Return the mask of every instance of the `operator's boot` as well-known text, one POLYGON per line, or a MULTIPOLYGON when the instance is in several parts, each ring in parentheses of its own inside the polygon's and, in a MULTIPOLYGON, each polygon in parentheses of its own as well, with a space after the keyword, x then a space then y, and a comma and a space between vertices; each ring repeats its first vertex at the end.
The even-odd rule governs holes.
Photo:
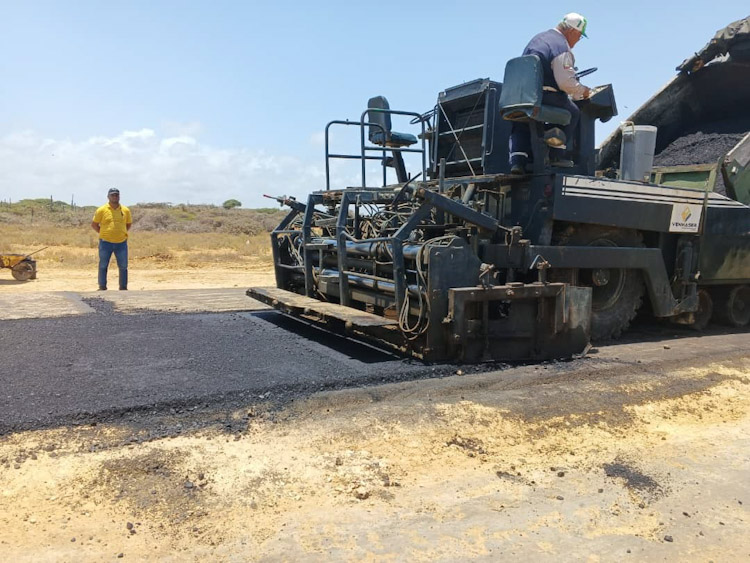
POLYGON ((558 149, 562 150, 566 149, 566 136, 563 130, 557 127, 553 127, 545 131, 544 140, 547 145, 548 146, 553 149, 558 149))
POLYGON ((568 156, 565 151, 560 148, 556 148, 554 149, 550 149, 550 166, 560 168, 570 168, 574 167, 574 162, 568 158, 568 156))
POLYGON ((526 174, 526 169, 528 162, 528 155, 525 153, 512 153, 510 159, 510 173, 513 175, 521 175, 526 174))

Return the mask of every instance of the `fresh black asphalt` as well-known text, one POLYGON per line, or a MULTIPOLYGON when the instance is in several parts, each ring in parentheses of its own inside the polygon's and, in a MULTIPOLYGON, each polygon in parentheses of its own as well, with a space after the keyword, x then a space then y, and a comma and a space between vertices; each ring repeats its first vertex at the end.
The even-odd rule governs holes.
MULTIPOLYGON (((221 424, 231 432, 243 426, 243 420, 233 420, 232 409, 252 409, 253 405, 280 406, 317 392, 452 375, 460 368, 455 365, 430 366, 414 360, 398 358, 349 339, 335 336, 272 311, 220 313, 120 313, 108 301, 88 299, 96 313, 69 317, 4 320, 0 332, 0 435, 19 430, 119 421, 144 429, 146 438, 182 432, 183 424, 197 426, 221 424)), ((619 343, 636 347, 629 354, 634 357, 646 349, 667 360, 674 356, 664 339, 693 338, 697 333, 683 329, 647 324, 630 331, 619 343)), ((704 334, 715 336, 704 345, 696 343, 692 352, 680 351, 678 358, 710 353, 709 344, 726 335, 728 353, 747 349, 748 333, 713 327, 704 334)), ((509 367, 501 363, 459 367, 465 372, 487 372, 509 367)))
POLYGON ((455 373, 455 366, 432 366, 392 356, 347 339, 333 336, 272 311, 248 313, 158 314, 120 314, 104 301, 92 300, 97 313, 83 316, 4 321, 0 337, 0 434, 15 430, 101 420, 127 412, 153 412, 225 403, 284 402, 319 391, 455 373))

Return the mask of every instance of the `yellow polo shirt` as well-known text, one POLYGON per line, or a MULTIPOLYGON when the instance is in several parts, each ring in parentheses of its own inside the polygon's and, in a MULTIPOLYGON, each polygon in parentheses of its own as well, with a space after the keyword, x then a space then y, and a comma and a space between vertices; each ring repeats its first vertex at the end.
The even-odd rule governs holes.
POLYGON ((132 219, 130 209, 121 204, 117 209, 113 209, 108 202, 96 210, 93 220, 93 222, 100 224, 99 236, 102 240, 113 243, 120 243, 125 241, 128 237, 127 225, 132 224, 132 219))

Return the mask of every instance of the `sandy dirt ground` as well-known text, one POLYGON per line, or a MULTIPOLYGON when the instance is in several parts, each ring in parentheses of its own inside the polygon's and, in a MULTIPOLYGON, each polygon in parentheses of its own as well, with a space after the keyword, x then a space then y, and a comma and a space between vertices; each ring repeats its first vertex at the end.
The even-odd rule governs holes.
MULTIPOLYGON (((249 287, 253 285, 275 285, 273 274, 269 266, 263 265, 251 269, 212 265, 204 269, 172 267, 168 268, 144 267, 129 267, 129 290, 190 289, 249 287)), ((39 264, 38 279, 20 282, 13 279, 9 270, 0 269, 0 293, 31 293, 57 291, 95 291, 97 287, 97 272, 95 267, 83 269, 72 269, 47 263, 39 264)), ((109 285, 117 289, 117 272, 115 266, 110 266, 109 285)))
MULTIPOLYGON (((178 420, 183 429, 168 438, 141 440, 143 429, 136 424, 103 424, 16 433, 0 437, 0 553, 6 561, 98 561, 114 559, 184 561, 413 561, 499 560, 546 561, 748 561, 750 547, 750 355, 680 364, 620 359, 610 351, 611 362, 601 360, 575 369, 559 365, 525 366, 506 371, 321 394, 279 411, 251 405, 232 414, 242 423, 240 432, 215 425, 191 430, 191 413, 155 414, 178 420)), ((249 285, 247 272, 187 273, 153 271, 145 288, 177 283, 181 289, 216 283, 249 285)), ((36 282, 37 291, 90 289, 91 271, 54 279, 51 271, 36 282)))

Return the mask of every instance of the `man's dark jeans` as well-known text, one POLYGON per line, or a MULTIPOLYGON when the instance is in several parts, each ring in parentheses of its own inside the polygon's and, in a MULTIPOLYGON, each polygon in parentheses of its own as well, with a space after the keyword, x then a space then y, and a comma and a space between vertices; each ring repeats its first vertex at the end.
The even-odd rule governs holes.
MULTIPOLYGON (((550 160, 569 158, 574 144, 580 117, 580 108, 563 92, 543 92, 542 104, 562 108, 572 113, 570 123, 562 128, 566 136, 567 149, 550 149, 550 160)), ((530 129, 528 123, 513 122, 509 145, 510 159, 511 166, 517 163, 523 164, 528 160, 532 159, 531 150, 530 129), (522 157, 519 153, 525 153, 527 157, 522 157)))
POLYGON ((99 259, 98 284, 100 289, 107 289, 107 271, 112 254, 114 253, 119 271, 119 290, 127 289, 128 277, 128 249, 127 240, 120 243, 112 243, 99 239, 99 259))

